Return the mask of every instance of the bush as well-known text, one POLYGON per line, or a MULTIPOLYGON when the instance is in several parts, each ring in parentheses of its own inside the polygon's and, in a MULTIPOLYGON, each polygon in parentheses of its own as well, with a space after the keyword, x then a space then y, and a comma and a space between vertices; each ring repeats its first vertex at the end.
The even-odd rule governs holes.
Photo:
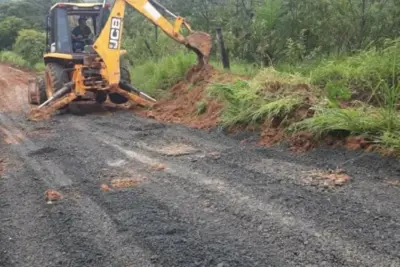
POLYGON ((28 28, 28 26, 23 19, 18 18, 13 16, 11 16, 6 18, 1 22, 0 23, 0 50, 7 50, 11 49, 18 35, 18 32, 23 29, 28 28))
POLYGON ((22 56, 29 64, 34 65, 42 60, 43 54, 45 50, 45 34, 35 30, 25 29, 20 31, 16 40, 14 47, 14 51, 18 54, 22 56))

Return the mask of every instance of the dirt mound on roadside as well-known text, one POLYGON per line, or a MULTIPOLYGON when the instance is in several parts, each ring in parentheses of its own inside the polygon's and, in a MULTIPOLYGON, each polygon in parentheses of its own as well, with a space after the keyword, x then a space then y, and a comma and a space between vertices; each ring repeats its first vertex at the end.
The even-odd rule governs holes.
POLYGON ((34 77, 32 73, 27 72, 19 70, 8 65, 0 64, 0 112, 25 112, 29 107, 27 91, 28 83, 29 78, 34 77))
MULTIPOLYGON (((368 141, 360 137, 346 136, 337 137, 329 136, 322 140, 318 140, 310 133, 305 131, 292 134, 285 131, 286 127, 291 124, 313 116, 314 112, 311 107, 316 103, 317 97, 312 87, 301 78, 291 75, 282 77, 275 71, 267 70, 257 77, 253 78, 250 82, 255 82, 261 90, 256 94, 261 98, 273 96, 277 99, 296 94, 302 99, 301 103, 283 117, 266 118, 264 122, 256 126, 252 124, 246 125, 237 124, 228 128, 228 135, 246 131, 260 133, 256 144, 262 147, 268 147, 283 142, 289 145, 291 151, 295 153, 303 153, 319 146, 324 145, 332 147, 344 147, 350 150, 365 150, 370 151, 374 148, 368 141)), ((140 109, 135 112, 140 115, 162 121, 181 124, 198 129, 210 129, 219 125, 221 112, 224 106, 219 100, 207 97, 206 90, 211 83, 234 83, 236 79, 249 80, 249 77, 220 71, 208 65, 204 68, 200 69, 195 65, 187 71, 183 79, 168 90, 169 98, 159 100, 150 110, 140 109)), ((248 141, 242 140, 243 144, 248 141)))
MULTIPOLYGON (((220 114, 224 104, 215 99, 211 98, 206 95, 206 89, 212 82, 221 83, 232 83, 237 79, 249 80, 249 77, 222 72, 209 65, 199 70, 195 65, 187 71, 184 78, 167 91, 172 95, 168 98, 160 100, 155 104, 151 110, 143 110, 137 111, 140 115, 167 122, 183 124, 193 128, 202 129, 209 129, 218 126, 220 122, 220 114)), ((313 147, 311 140, 301 135, 291 139, 284 132, 284 128, 280 125, 281 119, 277 118, 271 121, 267 120, 261 125, 260 132, 260 137, 258 141, 258 146, 270 146, 282 141, 289 141, 293 151, 305 151, 313 147)), ((282 91, 297 91, 304 92, 308 95, 310 90, 308 86, 301 83, 286 84, 275 82, 275 77, 266 77, 272 79, 267 81, 260 80, 265 91, 260 92, 260 97, 264 97, 264 94, 273 94, 282 91)), ((228 129, 228 134, 234 134, 243 131, 259 131, 248 125, 234 125, 228 129)), ((303 106, 295 110, 291 116, 296 120, 310 116, 308 107, 303 106)), ((312 101, 306 98, 305 102, 312 101)))
POLYGON ((168 122, 184 124, 191 127, 201 129, 206 129, 214 127, 218 125, 220 112, 223 106, 220 102, 207 96, 205 91, 208 85, 213 82, 225 82, 233 80, 237 76, 219 71, 210 65, 207 65, 203 68, 199 69, 195 65, 186 72, 184 79, 179 82, 167 91, 172 95, 169 98, 160 100, 150 111, 140 111, 139 114, 159 120, 168 122))

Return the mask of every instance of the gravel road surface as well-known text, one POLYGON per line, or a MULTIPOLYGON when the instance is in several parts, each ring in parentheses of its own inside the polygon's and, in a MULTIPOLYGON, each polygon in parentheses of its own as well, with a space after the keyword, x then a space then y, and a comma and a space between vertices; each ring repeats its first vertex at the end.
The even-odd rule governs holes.
POLYGON ((71 113, 56 115, 50 121, 32 122, 26 120, 26 96, 23 79, 19 83, 14 77, 23 74, 2 65, 0 71, 1 92, 10 92, 0 103, 0 153, 0 266, 8 267, 83 266, 103 267, 154 266, 241 266, 363 266, 400 267, 400 162, 393 158, 381 158, 377 154, 319 148, 305 154, 292 154, 285 147, 261 148, 254 145, 249 134, 229 138, 220 131, 200 131, 136 116, 129 111, 95 106, 88 112, 86 107, 77 108, 71 113), (343 169, 350 180, 339 187, 322 179, 321 173, 338 168, 343 169), (44 200, 44 192, 51 188, 62 194, 63 198, 50 204, 44 200), (118 188, 112 186, 117 179, 130 179, 135 186, 118 188), (110 191, 100 189, 102 184, 109 185, 110 191), (249 142, 239 142, 245 138, 250 138, 249 142))

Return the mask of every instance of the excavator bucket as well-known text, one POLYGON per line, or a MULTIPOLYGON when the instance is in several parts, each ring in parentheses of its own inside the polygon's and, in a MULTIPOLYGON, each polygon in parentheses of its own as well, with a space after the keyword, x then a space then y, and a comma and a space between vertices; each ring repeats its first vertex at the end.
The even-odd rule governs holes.
POLYGON ((198 57, 198 62, 199 66, 202 66, 208 64, 209 57, 211 52, 212 44, 212 37, 208 34, 203 32, 197 31, 195 31, 186 37, 187 45, 186 45, 188 48, 196 53, 198 57))

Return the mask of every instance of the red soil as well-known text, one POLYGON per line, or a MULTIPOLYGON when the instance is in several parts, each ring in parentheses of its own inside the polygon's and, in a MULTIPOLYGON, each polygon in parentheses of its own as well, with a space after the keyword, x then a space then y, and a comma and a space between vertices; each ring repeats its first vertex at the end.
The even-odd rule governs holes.
POLYGON ((219 116, 223 105, 215 99, 208 98, 205 93, 205 91, 208 85, 213 82, 228 82, 234 79, 233 75, 222 73, 220 72, 208 64, 206 67, 200 70, 195 66, 188 70, 183 80, 179 82, 170 89, 169 92, 172 96, 171 98, 161 100, 153 106, 152 111, 140 110, 139 114, 160 120, 168 122, 184 124, 194 128, 203 129, 207 129, 215 127, 219 124, 219 116), (196 106, 201 103, 204 104, 204 109, 201 114, 197 114, 198 107, 196 106))
POLYGON ((4 64, 0 64, 0 96, 1 94, 0 103, 0 112, 25 112, 29 106, 27 96, 27 86, 29 78, 33 77, 33 74, 25 71, 20 70, 4 64))

